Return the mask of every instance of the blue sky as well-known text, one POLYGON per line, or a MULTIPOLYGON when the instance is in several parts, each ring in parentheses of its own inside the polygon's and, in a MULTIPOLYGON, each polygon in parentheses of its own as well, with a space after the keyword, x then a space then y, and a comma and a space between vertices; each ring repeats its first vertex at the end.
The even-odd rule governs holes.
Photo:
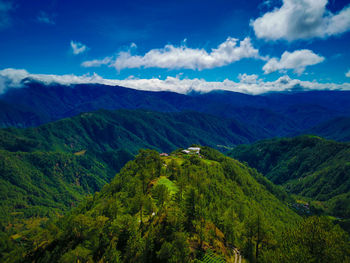
MULTIPOLYGON (((114 1, 38 0, 34 1, 22 0, 0 0, 0 70, 12 69, 12 76, 16 70, 23 69, 29 74, 75 75, 96 74, 101 78, 121 80, 133 78, 142 79, 161 79, 173 78, 190 80, 197 79, 208 82, 221 83, 226 80, 262 85, 267 82, 275 82, 282 78, 288 78, 302 82, 337 85, 345 89, 349 88, 350 72, 350 2, 334 0, 267 0, 251 1, 219 0, 135 1, 114 1)), ((9 70, 0 75, 9 77, 9 70)))

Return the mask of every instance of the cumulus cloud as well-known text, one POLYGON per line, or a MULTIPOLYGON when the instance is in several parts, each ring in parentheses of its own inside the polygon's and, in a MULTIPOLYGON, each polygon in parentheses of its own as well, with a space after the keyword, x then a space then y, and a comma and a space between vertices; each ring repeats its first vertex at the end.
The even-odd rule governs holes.
POLYGON ((277 71, 281 71, 291 69, 293 69, 295 73, 300 74, 304 71, 307 66, 314 65, 320 63, 324 61, 324 57, 318 55, 307 49, 297 50, 291 53, 287 51, 283 53, 280 59, 272 58, 264 65, 263 69, 265 74, 268 74, 277 71))
POLYGON ((99 66, 105 64, 115 68, 119 71, 128 68, 149 68, 184 69, 201 70, 224 66, 240 60, 244 58, 249 58, 264 59, 259 55, 259 51, 253 47, 251 41, 248 37, 241 41, 237 39, 229 37, 216 48, 208 52, 204 49, 194 49, 188 47, 184 44, 178 47, 171 45, 167 45, 163 48, 159 49, 153 49, 142 56, 136 55, 132 55, 130 51, 121 51, 113 61, 109 61, 105 58, 101 60, 86 61, 82 65, 86 67, 91 66, 99 66))
POLYGON ((350 5, 346 6, 342 10, 335 14, 329 11, 326 7, 328 0, 283 0, 283 4, 280 8, 276 8, 272 11, 267 13, 253 21, 251 21, 251 25, 254 29, 255 33, 258 38, 263 38, 269 40, 273 40, 284 39, 290 41, 300 39, 325 38, 334 35, 338 35, 350 30, 350 5))
POLYGON ((239 79, 241 83, 254 84, 258 82, 259 78, 259 76, 255 74, 249 75, 245 73, 243 74, 240 73, 238 76, 238 80, 239 79))
POLYGON ((346 74, 345 73, 346 77, 350 77, 350 68, 349 70, 346 74))
POLYGON ((307 90, 350 90, 350 83, 337 84, 333 83, 322 83, 306 81, 302 81, 297 79, 292 79, 286 75, 274 81, 264 81, 259 79, 257 75, 240 74, 240 82, 235 82, 226 78, 224 81, 214 81, 210 82, 203 79, 193 78, 195 79, 181 79, 178 77, 168 77, 164 80, 156 78, 146 79, 140 79, 132 77, 123 80, 113 79, 105 79, 96 74, 79 76, 73 75, 57 75, 31 74, 25 70, 11 69, 0 70, 0 93, 4 92, 7 88, 19 88, 23 86, 23 81, 27 78, 33 79, 47 84, 58 83, 66 85, 75 84, 96 84, 94 83, 116 86, 122 86, 140 90, 159 91, 171 91, 185 94, 189 92, 194 91, 205 93, 214 90, 223 90, 232 91, 250 94, 260 94, 268 92, 278 92, 295 90, 295 88, 307 90))
POLYGON ((37 17, 37 21, 41 23, 52 25, 56 24, 55 23, 52 17, 49 16, 46 12, 42 11, 40 11, 37 17))
POLYGON ((70 43, 72 50, 73 54, 76 55, 80 54, 86 51, 87 50, 87 46, 83 45, 82 43, 78 42, 71 41, 70 43))
POLYGON ((11 20, 10 13, 14 8, 14 6, 12 3, 12 2, 0 0, 0 29, 3 29, 7 27, 11 24, 11 20))

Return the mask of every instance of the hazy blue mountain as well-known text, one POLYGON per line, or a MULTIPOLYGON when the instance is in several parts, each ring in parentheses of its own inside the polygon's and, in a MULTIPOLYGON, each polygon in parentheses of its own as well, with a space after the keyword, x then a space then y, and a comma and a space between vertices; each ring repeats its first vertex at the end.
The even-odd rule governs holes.
POLYGON ((315 134, 326 138, 329 139, 346 142, 346 141, 350 141, 350 117, 339 117, 322 123, 314 127, 303 132, 305 134, 315 134))
POLYGON ((14 126, 21 127, 36 126, 51 121, 73 116, 83 112, 92 111, 100 109, 146 109, 163 112, 196 111, 235 120, 266 137, 284 136, 306 130, 323 122, 342 116, 350 115, 350 108, 343 105, 350 105, 350 92, 344 91, 320 91, 277 93, 270 93, 256 96, 226 91, 214 91, 204 94, 193 92, 187 95, 170 92, 157 92, 143 91, 126 88, 95 84, 84 84, 67 86, 56 84, 47 85, 27 79, 23 83, 23 88, 9 90, 0 96, 0 101, 12 106, 14 113, 10 117, 3 113, 7 110, 1 110, 0 119, 0 125, 4 127, 14 126), (29 113, 32 118, 26 118, 29 113))

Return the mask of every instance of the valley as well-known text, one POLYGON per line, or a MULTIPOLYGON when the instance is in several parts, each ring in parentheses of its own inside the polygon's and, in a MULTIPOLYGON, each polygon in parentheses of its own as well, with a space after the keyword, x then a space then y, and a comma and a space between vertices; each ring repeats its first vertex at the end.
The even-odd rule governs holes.
MULTIPOLYGON (((80 112, 76 115, 33 127, 20 128, 10 127, 0 129, 1 243, 2 241, 1 259, 6 262, 109 262, 116 260, 123 262, 161 262, 165 259, 206 262, 294 262, 295 257, 322 258, 335 262, 348 261, 349 247, 346 231, 350 230, 348 171, 349 143, 324 139, 314 135, 266 139, 276 135, 295 135, 299 132, 313 134, 332 134, 341 141, 347 138, 346 118, 327 120, 340 125, 320 124, 314 127, 300 108, 292 121, 283 117, 270 105, 270 110, 247 109, 245 104, 251 105, 251 98, 244 95, 217 92, 209 95, 192 94, 190 98, 186 95, 166 93, 149 93, 150 98, 157 95, 166 98, 167 110, 158 111, 136 107, 135 101, 124 109, 80 112), (319 247, 324 252, 304 251, 309 245, 303 239, 315 230, 320 233, 319 247), (223 94, 236 106, 232 108, 209 110, 210 100, 216 105, 223 94), (200 151, 182 151, 191 145, 197 147, 200 151), (327 239, 332 250, 322 249, 327 239), (169 107, 169 97, 178 102, 169 107), (273 116, 271 125, 265 116, 273 116), (199 104, 207 108, 198 111, 199 104), (322 127, 333 127, 332 132, 322 127), (317 229, 310 228, 316 223, 317 229)), ((273 100, 275 95, 268 97, 253 97, 259 107, 273 100)), ((124 89, 126 93, 145 93, 124 89)), ((307 105, 305 112, 312 113, 307 105)), ((147 107, 153 108, 155 104, 151 103, 147 107)), ((158 97, 151 100, 160 102, 158 97)), ((310 96, 306 93, 298 96, 310 96)))

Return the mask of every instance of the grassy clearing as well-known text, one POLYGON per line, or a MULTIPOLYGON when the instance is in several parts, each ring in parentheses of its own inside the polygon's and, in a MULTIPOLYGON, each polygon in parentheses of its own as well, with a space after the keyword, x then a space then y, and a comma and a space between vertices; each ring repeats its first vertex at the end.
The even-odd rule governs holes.
POLYGON ((81 156, 85 154, 87 150, 80 150, 82 151, 75 152, 74 155, 79 156, 81 156))
POLYGON ((156 185, 165 185, 168 189, 171 195, 172 194, 176 194, 174 193, 178 192, 178 187, 173 183, 175 182, 173 182, 166 177, 165 176, 161 176, 156 182, 156 185))

